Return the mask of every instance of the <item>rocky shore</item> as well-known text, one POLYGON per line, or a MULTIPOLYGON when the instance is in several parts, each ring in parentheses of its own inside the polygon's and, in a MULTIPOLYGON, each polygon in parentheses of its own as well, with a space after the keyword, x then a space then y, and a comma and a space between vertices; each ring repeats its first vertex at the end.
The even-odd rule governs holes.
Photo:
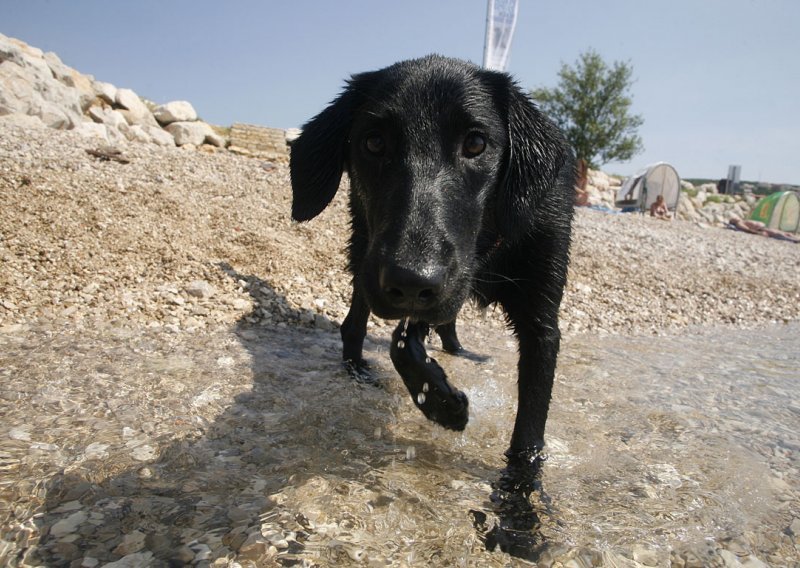
MULTIPOLYGON (((86 152, 98 146, 76 132, 5 124, 0 117, 0 198, 4 204, 0 224, 0 331, 9 332, 31 325, 93 326, 100 322, 188 331, 216 329, 243 318, 262 325, 337 326, 347 313, 350 290, 344 255, 348 230, 345 191, 340 191, 331 207, 311 223, 293 224, 289 216, 291 198, 287 165, 222 153, 210 154, 143 143, 130 143, 122 154, 128 163, 101 159, 86 152)), ((663 222, 644 216, 577 209, 569 284, 561 314, 565 333, 659 333, 694 326, 721 324, 748 327, 800 318, 799 258, 797 245, 724 229, 704 228, 685 221, 663 222)), ((467 308, 464 317, 499 321, 491 311, 484 315, 467 308)))

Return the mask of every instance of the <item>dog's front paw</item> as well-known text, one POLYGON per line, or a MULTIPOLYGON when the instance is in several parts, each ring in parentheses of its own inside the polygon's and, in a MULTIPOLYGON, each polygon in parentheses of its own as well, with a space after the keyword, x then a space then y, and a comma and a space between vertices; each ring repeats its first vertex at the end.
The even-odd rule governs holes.
MULTIPOLYGON (((461 391, 451 386, 447 381, 442 370, 440 379, 437 373, 431 373, 430 381, 423 382, 418 392, 415 394, 407 383, 415 404, 429 420, 436 422, 445 428, 458 431, 463 431, 468 421, 468 400, 466 395, 461 391)), ((437 365, 434 359, 428 365, 437 365)))
POLYGON ((374 374, 368 362, 362 358, 357 360, 347 360, 343 361, 343 366, 352 379, 361 384, 366 384, 372 386, 380 386, 380 381, 374 374))
POLYGON ((505 452, 506 466, 501 472, 501 476, 496 485, 496 489, 506 493, 528 495, 534 491, 541 489, 541 473, 542 467, 547 458, 541 448, 544 444, 526 449, 516 450, 509 449, 505 452))
POLYGON ((427 418, 448 429, 460 431, 464 429, 468 421, 468 400, 465 394, 452 386, 448 381, 445 372, 436 360, 427 356, 423 342, 428 328, 425 324, 417 323, 410 326, 400 324, 393 334, 390 355, 396 369, 401 376, 415 404, 427 418))

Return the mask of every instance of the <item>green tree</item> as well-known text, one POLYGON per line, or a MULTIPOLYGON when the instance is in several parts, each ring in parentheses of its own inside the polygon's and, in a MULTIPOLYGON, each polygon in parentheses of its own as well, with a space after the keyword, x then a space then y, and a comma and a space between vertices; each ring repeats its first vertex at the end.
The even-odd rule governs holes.
POLYGON ((559 75, 559 84, 555 89, 540 88, 532 91, 531 95, 545 113, 549 115, 562 129, 575 151, 578 158, 583 158, 592 169, 611 161, 626 161, 643 150, 643 143, 636 130, 643 124, 642 116, 630 114, 632 99, 629 93, 632 82, 632 68, 628 63, 616 62, 609 68, 598 53, 591 49, 581 54, 573 67, 563 63, 559 75))

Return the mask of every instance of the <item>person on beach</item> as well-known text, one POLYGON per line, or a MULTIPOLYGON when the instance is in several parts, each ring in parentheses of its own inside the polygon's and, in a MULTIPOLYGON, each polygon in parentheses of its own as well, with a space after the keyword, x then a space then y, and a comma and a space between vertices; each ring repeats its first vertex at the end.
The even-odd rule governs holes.
POLYGON ((766 227, 763 222, 752 220, 744 220, 736 216, 732 216, 729 220, 729 227, 753 234, 790 241, 796 243, 800 243, 800 237, 786 232, 773 229, 766 227))
POLYGON ((588 163, 582 158, 577 161, 577 176, 575 188, 575 206, 589 206, 589 194, 587 189, 588 177, 588 163))
POLYGON ((651 205, 650 210, 650 215, 658 219, 667 220, 671 220, 671 215, 669 211, 665 201, 663 195, 658 195, 655 202, 651 205))

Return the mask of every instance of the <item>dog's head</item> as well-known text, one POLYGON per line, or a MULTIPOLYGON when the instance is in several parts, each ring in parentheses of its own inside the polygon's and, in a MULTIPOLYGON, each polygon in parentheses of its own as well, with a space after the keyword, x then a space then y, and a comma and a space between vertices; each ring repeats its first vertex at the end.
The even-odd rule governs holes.
POLYGON ((555 181, 568 152, 559 132, 536 108, 507 75, 484 70, 466 62, 431 55, 353 77, 341 95, 306 125, 291 150, 292 217, 300 222, 317 216, 335 196, 343 170, 349 173, 351 184, 351 207, 354 215, 353 262, 356 284, 363 288, 372 311, 383 318, 396 319, 408 316, 434 324, 453 320, 470 290, 472 276, 479 260, 479 241, 514 242, 535 230, 538 207, 555 181))

